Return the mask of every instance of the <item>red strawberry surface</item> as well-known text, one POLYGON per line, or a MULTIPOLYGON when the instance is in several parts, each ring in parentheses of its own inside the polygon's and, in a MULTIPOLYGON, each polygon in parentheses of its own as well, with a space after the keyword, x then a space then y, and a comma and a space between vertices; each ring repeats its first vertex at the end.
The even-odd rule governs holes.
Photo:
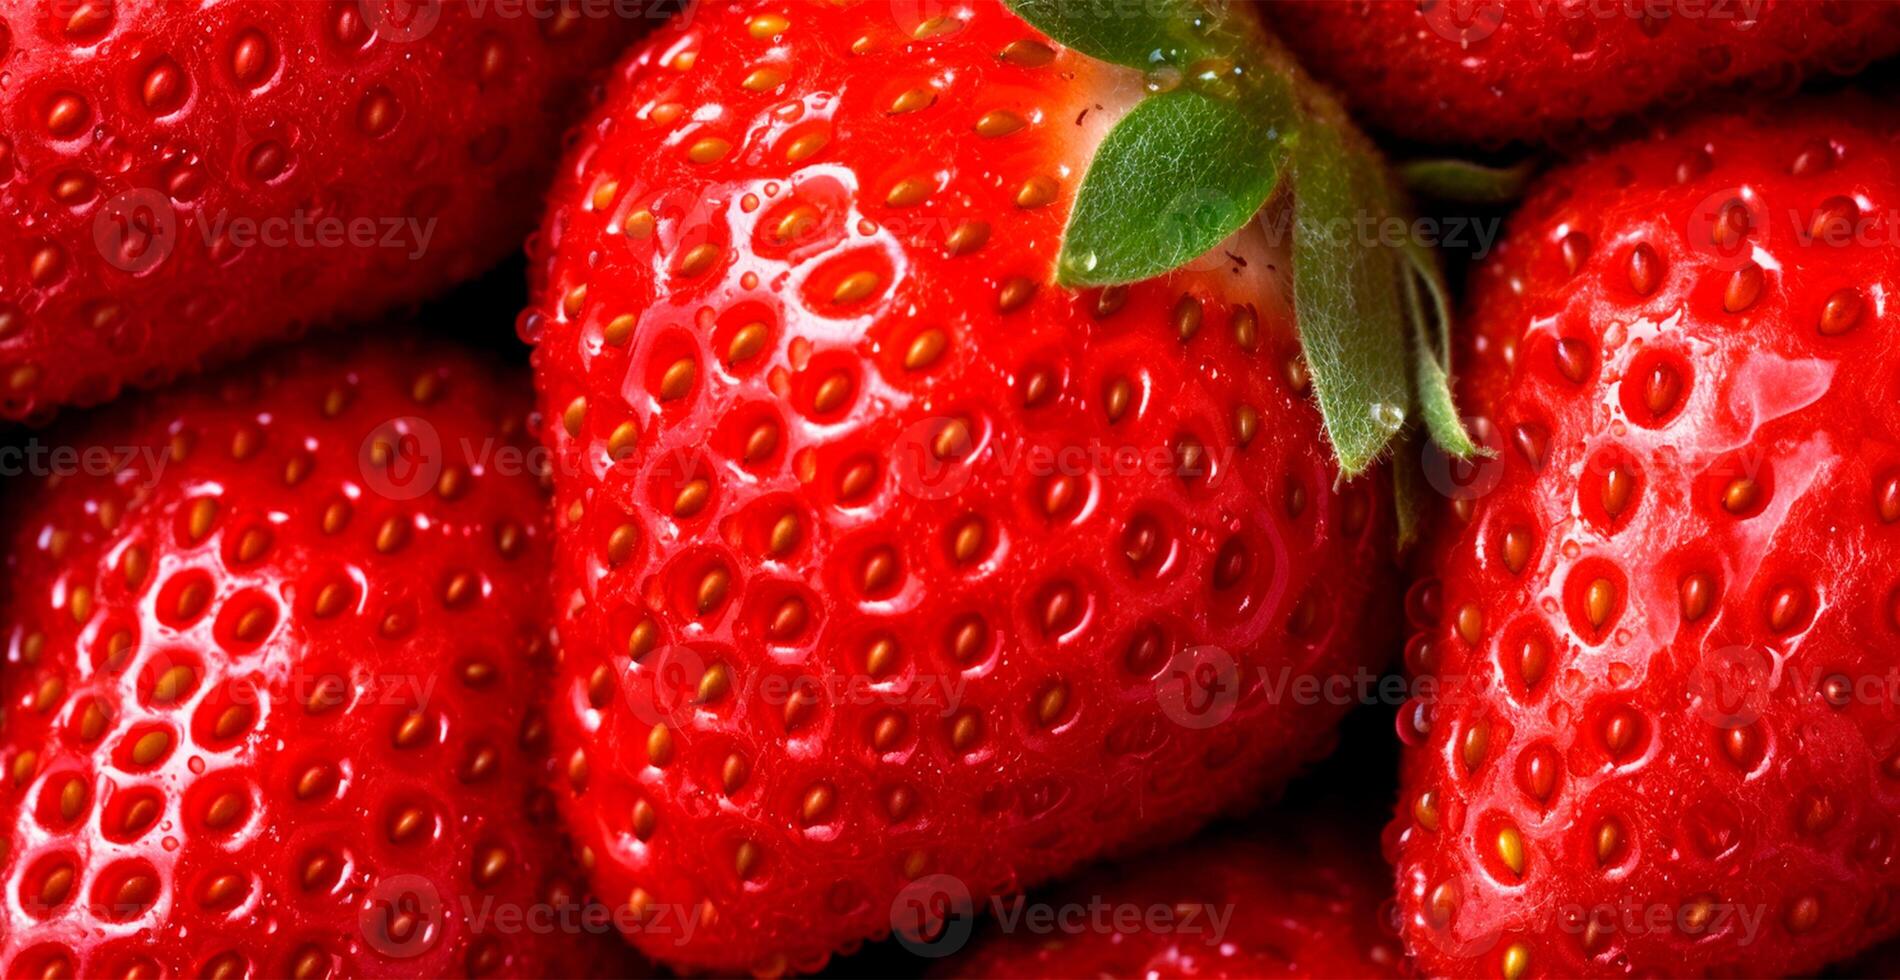
POLYGON ((1406 658, 1438 683, 1404 714, 1400 732, 1409 742, 1399 816, 1391 829, 1405 937, 1424 973, 1467 976, 1784 975, 1808 972, 1894 933, 1900 742, 1893 647, 1900 625, 1894 566, 1900 554, 1900 411, 1894 400, 1893 290, 1900 279, 1900 167, 1894 118, 1883 105, 1843 100, 1711 118, 1598 155, 1543 180, 1472 287, 1461 393, 1500 453, 1463 488, 1407 608, 1417 629, 1406 658))
POLYGON ((313 324, 353 318, 426 297, 503 259, 531 229, 564 126, 585 109, 588 82, 648 20, 583 14, 579 4, 396 3, 389 0, 224 0, 212 3, 3 0, 0 9, 0 255, 0 419, 42 419, 57 405, 106 401, 124 385, 152 383, 313 324))
POLYGON ((656 958, 720 972, 814 970, 833 952, 888 933, 905 884, 934 875, 983 899, 1039 883, 1100 855, 1163 843, 1273 786, 1323 750, 1350 694, 1294 694, 1285 681, 1351 674, 1380 662, 1391 524, 1382 480, 1342 481, 1321 432, 1293 329, 1287 248, 1256 226, 1184 270, 1129 286, 1071 291, 1053 282, 1064 224, 1096 145, 1143 91, 1144 76, 1056 45, 996 2, 712 7, 651 38, 622 69, 559 180, 537 258, 538 300, 525 317, 556 462, 557 588, 564 658, 551 712, 562 805, 602 899, 631 911, 631 938, 656 958))
POLYGON ((1602 3, 1568 0, 1285 0, 1265 6, 1274 28, 1322 79, 1336 86, 1355 113, 1373 126, 1412 140, 1489 146, 1557 138, 1653 107, 1678 106, 1720 89, 1786 90, 1815 73, 1853 74, 1870 61, 1900 51, 1900 5, 1887 0, 1663 0, 1647 3, 1602 3))
POLYGON ((1211 832, 1193 843, 1121 866, 1101 868, 1049 892, 1004 902, 969 953, 944 961, 944 976, 999 978, 1085 977, 1210 978, 1378 978, 1402 976, 1403 955, 1389 924, 1391 871, 1377 854, 1377 830, 1351 815, 1306 813, 1251 821, 1244 827, 1211 832))
POLYGON ((393 343, 324 354, 307 347, 173 393, 119 402, 91 425, 30 443, 43 478, 13 489, 0 637, 6 644, 0 814, 11 834, 0 856, 0 970, 9 976, 321 976, 576 975, 612 963, 617 940, 531 920, 579 900, 545 789, 545 725, 533 702, 547 676, 545 495, 530 469, 526 378, 445 348, 393 343))

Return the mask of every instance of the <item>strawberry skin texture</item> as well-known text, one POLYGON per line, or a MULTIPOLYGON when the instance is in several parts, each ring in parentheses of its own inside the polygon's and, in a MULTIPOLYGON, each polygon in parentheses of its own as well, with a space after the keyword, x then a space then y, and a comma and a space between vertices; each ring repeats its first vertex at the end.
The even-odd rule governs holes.
POLYGON ((0 101, 0 418, 42 420, 58 405, 102 403, 127 384, 151 384, 315 324, 356 318, 424 298, 500 262, 531 231, 563 128, 584 109, 590 75, 610 63, 647 20, 502 15, 503 8, 457 2, 416 6, 427 19, 408 21, 384 1, 207 3, 7 0, 0 2, 0 70, 11 79, 0 101))
POLYGON ((556 790, 602 899, 633 910, 631 937, 653 957, 718 972, 816 970, 832 952, 890 932, 893 897, 919 875, 950 874, 977 898, 1030 886, 1102 854, 1161 843, 1272 787, 1325 748, 1344 703, 1297 704, 1256 684, 1261 673, 1324 676, 1377 666, 1392 539, 1382 479, 1338 482, 1298 361, 1284 253, 1242 234, 1211 261, 1129 288, 1071 293, 1052 284, 1059 236, 1082 171, 1109 123, 1141 93, 1141 79, 1053 46, 997 3, 947 4, 910 19, 903 5, 713 7, 651 38, 622 68, 556 187, 536 262, 537 304, 523 316, 556 460, 557 590, 564 657, 550 715, 566 783, 556 790), (1246 685, 1220 724, 1176 724, 1161 704, 1172 658, 1196 647, 1216 648, 1246 685))
POLYGON ((53 443, 116 454, 123 468, 71 470, 26 488, 9 513, 5 637, 2 815, 12 832, 0 866, 5 891, 0 960, 8 976, 320 976, 579 975, 623 947, 611 937, 510 931, 501 916, 578 894, 545 789, 545 727, 531 693, 548 680, 545 583, 550 552, 540 478, 503 461, 529 452, 527 378, 449 349, 395 343, 325 354, 306 347, 203 383, 203 388, 123 401, 88 430, 69 430, 53 443), (401 447, 393 426, 434 434, 443 450, 432 469, 410 454, 383 468, 373 461, 379 439, 401 447))
POLYGON ((1680 104, 1728 86, 1789 89, 1810 73, 1853 74, 1872 60, 1900 51, 1900 5, 1884 0, 1842 3, 1774 0, 1758 3, 1705 3, 1687 0, 1635 5, 1502 0, 1288 0, 1267 5, 1273 28, 1320 78, 1339 91, 1357 116, 1388 133, 1426 142, 1490 146, 1555 139, 1654 107, 1680 104))
POLYGON ((1900 186, 1891 113, 1845 97, 1764 114, 1721 115, 1603 153, 1548 177, 1526 202, 1495 255, 1476 273, 1462 357, 1461 397, 1501 454, 1472 480, 1475 495, 1449 509, 1423 579, 1408 598, 1410 668, 1437 676, 1438 690, 1401 713, 1407 749, 1399 814, 1390 829, 1407 947, 1432 976, 1779 975, 1806 973, 1894 932, 1895 813, 1900 811, 1900 732, 1895 729, 1890 649, 1900 628, 1891 569, 1900 549, 1900 418, 1891 395, 1897 356, 1886 335, 1900 259, 1891 221, 1900 186), (1860 234, 1833 236, 1828 225, 1859 215, 1860 234))
POLYGON ((1081 912, 1106 907, 1101 926, 1037 933, 1025 924, 1008 933, 997 922, 981 925, 986 934, 964 956, 945 960, 944 976, 1001 978, 1086 977, 1211 978, 1386 978, 1403 976, 1401 946, 1387 923, 1391 888, 1391 870, 1378 856, 1376 829, 1347 814, 1308 813, 1249 822, 1246 831, 1215 830, 1192 843, 1123 865, 1093 871, 1049 893, 1030 896, 1031 905, 1081 912), (1175 909, 1166 931, 1127 928, 1124 910, 1175 909), (1216 925, 1209 913, 1226 917, 1225 926, 1216 925))

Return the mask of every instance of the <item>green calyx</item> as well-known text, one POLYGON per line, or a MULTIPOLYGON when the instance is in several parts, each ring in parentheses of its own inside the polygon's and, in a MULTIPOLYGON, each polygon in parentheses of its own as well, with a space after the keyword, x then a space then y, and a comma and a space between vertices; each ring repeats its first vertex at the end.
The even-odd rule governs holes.
POLYGON ((1056 273, 1066 287, 1108 286, 1153 278, 1180 267, 1222 243, 1283 192, 1291 197, 1294 301, 1303 349, 1326 430, 1344 477, 1359 476, 1416 420, 1445 452, 1463 459, 1481 452, 1463 428, 1450 394, 1448 294, 1436 260, 1414 235, 1389 230, 1411 228, 1390 171, 1328 95, 1306 77, 1240 5, 1205 6, 1200 0, 1008 0, 1016 13, 1048 37, 1087 56, 1148 73, 1150 94, 1113 127, 1089 165, 1065 231, 1056 273))
POLYGON ((1525 186, 1536 171, 1536 159, 1528 159, 1507 167, 1494 167, 1457 159, 1430 159, 1410 162, 1398 168, 1403 183, 1415 195, 1459 203, 1500 205, 1511 203, 1521 196, 1525 186))

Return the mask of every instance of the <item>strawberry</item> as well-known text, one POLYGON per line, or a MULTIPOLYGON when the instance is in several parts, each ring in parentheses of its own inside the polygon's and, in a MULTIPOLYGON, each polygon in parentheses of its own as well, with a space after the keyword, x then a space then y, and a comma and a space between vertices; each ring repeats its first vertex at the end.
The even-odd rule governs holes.
POLYGON ((1378 978, 1402 976, 1403 955, 1385 916, 1391 896, 1390 869, 1377 857, 1376 829, 1362 828, 1356 819, 1318 809, 1203 835, 1193 843, 1122 866, 1096 870, 1042 896, 996 902, 995 921, 965 955, 944 960, 943 975, 992 978, 1097 977, 1260 978, 1277 977, 1378 978))
POLYGON ((1893 209, 1900 196, 1894 117, 1884 106, 1843 100, 1713 116, 1588 158, 1538 184, 1493 257, 1475 274, 1461 392, 1500 455, 1448 489, 1457 500, 1407 605, 1418 632, 1406 650, 1409 664, 1431 678, 1401 717, 1407 751, 1399 815, 1391 830, 1407 944, 1431 976, 1784 975, 1808 972, 1900 930, 1892 902, 1900 773, 1890 649, 1900 628, 1889 563, 1900 556, 1900 421, 1891 395, 1897 355, 1885 332, 1900 256, 1893 209))
POLYGON ((1274 26, 1323 79, 1336 85, 1357 115, 1397 136, 1432 143, 1461 143, 1488 147, 1561 138, 1652 107, 1680 105, 1722 88, 1790 88, 1813 72, 1852 74, 1872 60, 1900 51, 1900 5, 1887 0, 1818 3, 1813 0, 1662 0, 1639 3, 1575 2, 1568 0, 1286 0, 1269 5, 1274 26))
MULTIPOLYGON (((1250 21, 1182 3, 1021 3, 725 5, 653 36, 623 65, 556 184, 545 234, 532 246, 537 297, 519 325, 531 342, 556 470, 557 599, 564 656, 551 710, 564 811, 603 900, 618 904, 643 951, 679 965, 723 972, 807 970, 891 927, 892 903, 910 880, 947 874, 981 903, 1105 855, 1165 841, 1274 787, 1326 747, 1352 688, 1285 687, 1371 671, 1380 663, 1392 528, 1385 479, 1363 475, 1411 410, 1400 301, 1410 253, 1360 246, 1351 220, 1392 218, 1378 161, 1250 21)), ((1420 412, 1430 419, 1436 359, 1421 360, 1420 412)))
POLYGON ((523 926, 578 907, 545 789, 545 725, 529 694, 547 678, 544 584, 549 554, 542 489, 528 468, 527 379, 447 349, 395 344, 322 354, 306 347, 188 390, 122 402, 90 427, 26 445, 43 474, 11 507, 1 633, 6 649, 0 812, 12 834, 1 854, 0 970, 9 976, 260 976, 575 975, 620 943, 523 926))
POLYGON ((647 21, 623 16, 601 21, 598 5, 354 0, 214 3, 0 0, 0 74, 11 79, 0 94, 0 419, 44 419, 56 405, 107 401, 125 384, 149 384, 313 324, 360 317, 428 296, 503 259, 531 229, 562 128, 584 107, 588 76, 609 62, 647 21))

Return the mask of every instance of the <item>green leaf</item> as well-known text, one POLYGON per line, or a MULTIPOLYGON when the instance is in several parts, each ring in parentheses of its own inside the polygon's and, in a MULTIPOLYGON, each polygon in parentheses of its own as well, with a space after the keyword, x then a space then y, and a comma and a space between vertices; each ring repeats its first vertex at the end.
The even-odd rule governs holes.
POLYGON ((1503 204, 1517 200, 1535 170, 1535 160, 1529 159, 1507 168, 1489 167, 1463 160, 1447 159, 1416 161, 1402 166, 1399 171, 1403 182, 1414 194, 1446 201, 1477 204, 1503 204))
POLYGON ((1377 205, 1387 199, 1386 178, 1372 152, 1347 144, 1340 128, 1319 123, 1306 125, 1292 166, 1295 200, 1293 257, 1295 302, 1302 344, 1327 432, 1345 477, 1365 472, 1404 425, 1411 396, 1406 359, 1401 260, 1396 249, 1378 246, 1374 220, 1385 216, 1377 205))
POLYGON ((1192 43, 1193 34, 1207 22, 1208 12, 1194 0, 1009 0, 1014 13, 1054 41, 1095 59, 1145 70, 1184 60, 1184 48, 1192 43))
POLYGON ((1085 176, 1064 235, 1057 279, 1067 286, 1101 286, 1138 281, 1166 273, 1208 251, 1251 220, 1274 190, 1289 149, 1290 134, 1261 120, 1292 118, 1291 102, 1284 89, 1263 89, 1248 108, 1186 88, 1145 99, 1119 121, 1100 146, 1085 176))
POLYGON ((1401 554, 1407 551, 1420 539, 1423 521, 1427 515, 1431 492, 1421 472, 1419 447, 1415 437, 1408 436, 1401 443, 1391 467, 1393 496, 1396 520, 1396 546, 1401 554))
POLYGON ((1470 438, 1455 404, 1450 384, 1450 305, 1443 279, 1433 255, 1422 245, 1408 237, 1403 250, 1407 318, 1412 326, 1415 395, 1421 416, 1434 443, 1448 454, 1461 459, 1493 455, 1470 438))

